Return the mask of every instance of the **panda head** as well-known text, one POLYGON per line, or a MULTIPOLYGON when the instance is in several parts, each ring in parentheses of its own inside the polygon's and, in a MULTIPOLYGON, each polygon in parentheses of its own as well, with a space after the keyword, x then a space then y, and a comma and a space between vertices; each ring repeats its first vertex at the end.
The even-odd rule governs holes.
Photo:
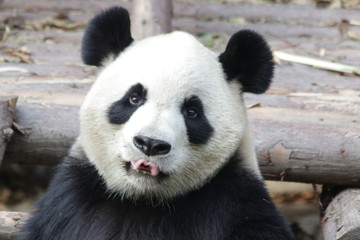
MULTIPOLYGON (((263 93, 269 86, 273 72, 272 54, 263 38, 251 31, 245 30, 233 35, 221 56, 216 55, 187 33, 177 32, 152 37, 139 41, 133 41, 130 32, 130 22, 128 12, 121 8, 112 8, 91 19, 84 36, 82 50, 83 59, 86 64, 100 66, 104 68, 85 99, 80 112, 80 144, 90 161, 94 164, 111 192, 133 199, 144 198, 162 201, 197 189, 209 181, 234 154, 240 151, 244 137, 248 135, 247 122, 242 96, 242 92, 263 93)), ((245 150, 255 152, 251 147, 245 150)), ((254 169, 257 163, 252 163, 254 169)))

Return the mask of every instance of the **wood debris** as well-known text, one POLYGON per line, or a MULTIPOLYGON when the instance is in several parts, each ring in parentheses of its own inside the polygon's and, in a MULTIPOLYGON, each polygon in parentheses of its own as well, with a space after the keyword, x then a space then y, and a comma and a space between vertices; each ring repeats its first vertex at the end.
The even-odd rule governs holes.
POLYGON ((255 104, 247 107, 247 109, 257 108, 262 107, 264 106, 260 103, 257 103, 255 104))
POLYGON ((0 67, 0 73, 7 72, 15 72, 26 73, 30 72, 26 69, 17 67, 0 67))
POLYGON ((352 40, 360 41, 360 35, 357 33, 353 31, 348 31, 347 34, 348 38, 352 40))
POLYGON ((336 8, 334 7, 338 8, 342 6, 342 4, 341 0, 314 0, 315 3, 317 7, 322 8, 336 8))
POLYGON ((20 16, 10 16, 6 18, 5 18, 1 24, 0 22, 0 40, 2 41, 6 41, 12 30, 13 29, 23 29, 25 25, 25 19, 20 16))
POLYGON ((342 7, 347 8, 360 9, 360 0, 342 0, 342 7))
POLYGON ((360 67, 348 65, 337 63, 331 62, 313 58, 291 54, 280 51, 275 51, 274 54, 276 57, 284 61, 286 61, 298 63, 315 67, 320 69, 338 72, 346 74, 352 74, 359 75, 360 77, 360 67))
POLYGON ((21 29, 23 29, 25 26, 25 20, 22 16, 18 16, 18 15, 16 16, 10 16, 4 19, 3 23, 8 26, 12 29, 16 28, 21 29))
POLYGON ((11 62, 30 63, 34 63, 34 59, 32 57, 32 53, 24 46, 19 48, 7 47, 2 47, 3 51, 8 55, 0 59, 0 62, 11 62))
POLYGON ((46 18, 38 20, 28 21, 27 20, 26 29, 30 30, 34 30, 55 29, 59 29, 67 31, 72 31, 76 30, 81 29, 86 25, 86 21, 76 22, 68 21, 63 19, 47 18, 46 18))
POLYGON ((11 128, 13 121, 13 115, 15 111, 15 106, 18 98, 15 96, 2 96, 4 97, 0 97, 0 164, 1 164, 7 145, 7 144, 10 140, 13 134, 13 130, 11 128))
POLYGON ((355 21, 351 21, 344 19, 338 24, 338 28, 341 34, 344 39, 349 39, 353 40, 360 41, 360 36, 358 33, 351 29, 351 27, 355 26, 359 26, 360 24, 359 22, 355 21))
POLYGON ((58 12, 52 17, 40 19, 29 21, 26 22, 26 29, 31 30, 35 30, 54 29, 58 29, 66 31, 72 31, 84 28, 85 24, 86 25, 87 21, 82 21, 76 22, 71 20, 66 12, 58 12))

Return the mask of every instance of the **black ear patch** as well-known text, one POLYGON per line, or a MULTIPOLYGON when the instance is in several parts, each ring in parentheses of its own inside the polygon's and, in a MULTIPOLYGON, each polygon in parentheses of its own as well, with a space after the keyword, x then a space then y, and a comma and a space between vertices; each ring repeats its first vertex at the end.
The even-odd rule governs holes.
POLYGON ((265 40, 258 34, 250 30, 242 30, 233 35, 230 39, 225 51, 218 57, 222 65, 228 81, 235 79, 239 81, 242 84, 244 92, 258 93, 263 93, 269 88, 273 74, 274 65, 272 53, 265 40))
POLYGON ((130 20, 128 11, 126 9, 118 7, 113 7, 95 16, 88 24, 82 42, 82 58, 85 64, 97 66, 101 66, 102 62, 108 57, 112 55, 116 56, 133 42, 130 30, 130 20))

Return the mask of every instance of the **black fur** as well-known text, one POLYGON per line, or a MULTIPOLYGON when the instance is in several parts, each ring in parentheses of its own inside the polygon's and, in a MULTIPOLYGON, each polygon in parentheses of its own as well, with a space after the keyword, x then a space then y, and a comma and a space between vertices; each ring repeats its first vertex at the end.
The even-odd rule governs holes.
POLYGON ((95 16, 89 23, 86 28, 82 43, 82 58, 85 64, 97 66, 101 66, 105 59, 111 56, 116 56, 132 43, 133 41, 130 30, 130 20, 128 11, 126 9, 118 7, 113 7, 95 16))
POLYGON ((250 30, 242 30, 233 35, 229 41, 225 51, 218 57, 222 65, 225 73, 229 81, 236 79, 240 82, 243 87, 243 91, 246 92, 257 93, 257 94, 265 92, 269 88, 273 74, 274 65, 272 53, 264 39, 258 34, 250 30))
POLYGON ((114 124, 123 124, 128 121, 134 112, 141 106, 146 102, 146 98, 147 92, 145 88, 139 83, 130 88, 122 98, 118 101, 112 104, 108 112, 108 117, 110 122, 114 124), (130 102, 130 98, 132 94, 136 94, 141 100, 141 104, 133 106, 130 102))
POLYGON ((197 96, 194 96, 186 100, 183 104, 181 111, 184 117, 185 121, 185 126, 186 124, 188 138, 190 143, 197 144, 205 144, 213 134, 213 129, 206 117, 204 112, 203 105, 201 101, 197 96), (188 110, 195 111, 197 116, 192 117, 188 116, 188 110))
POLYGON ((255 178, 244 170, 240 169, 236 158, 232 158, 229 162, 212 180, 199 190, 169 201, 167 205, 152 206, 145 199, 134 202, 128 199, 122 199, 109 192, 97 171, 86 159, 82 160, 67 157, 59 168, 46 195, 39 203, 39 209, 30 219, 25 228, 25 235, 22 240, 83 240, 87 239, 98 240, 109 239, 124 240, 223 240, 285 240, 294 239, 286 223, 276 210, 261 181, 255 178))

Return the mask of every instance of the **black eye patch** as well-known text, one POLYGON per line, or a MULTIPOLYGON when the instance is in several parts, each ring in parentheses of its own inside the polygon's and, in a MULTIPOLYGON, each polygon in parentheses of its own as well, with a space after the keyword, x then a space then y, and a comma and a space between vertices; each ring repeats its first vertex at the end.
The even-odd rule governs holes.
POLYGON ((209 140, 213 133, 213 129, 206 117, 204 112, 203 105, 200 99, 196 96, 192 96, 191 98, 185 100, 181 108, 181 112, 184 117, 185 123, 187 130, 187 134, 190 142, 194 144, 205 144, 209 140))
POLYGON ((117 124, 123 124, 128 121, 134 112, 141 106, 146 102, 146 96, 147 92, 145 88, 139 83, 137 84, 132 86, 121 99, 117 101, 112 104, 108 111, 108 116, 110 123, 117 124))

